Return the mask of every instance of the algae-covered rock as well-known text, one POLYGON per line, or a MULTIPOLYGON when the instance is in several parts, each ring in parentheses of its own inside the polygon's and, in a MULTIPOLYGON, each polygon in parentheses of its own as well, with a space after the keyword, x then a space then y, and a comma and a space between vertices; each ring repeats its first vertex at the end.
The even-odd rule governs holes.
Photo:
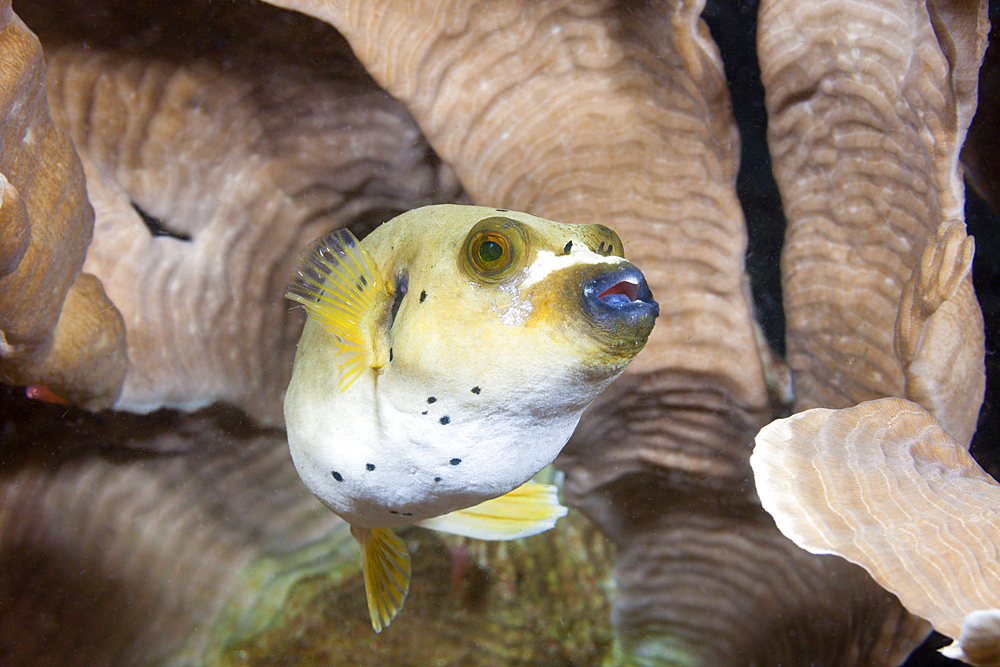
POLYGON ((227 667, 330 664, 343 665, 600 665, 613 640, 609 618, 611 545, 581 514, 572 511, 554 530, 534 537, 510 542, 488 542, 448 536, 417 528, 400 531, 411 553, 413 573, 406 605, 390 626, 377 636, 371 629, 360 570, 337 581, 322 575, 304 578, 297 582, 269 628, 254 636, 232 642, 222 653, 218 663, 227 667))

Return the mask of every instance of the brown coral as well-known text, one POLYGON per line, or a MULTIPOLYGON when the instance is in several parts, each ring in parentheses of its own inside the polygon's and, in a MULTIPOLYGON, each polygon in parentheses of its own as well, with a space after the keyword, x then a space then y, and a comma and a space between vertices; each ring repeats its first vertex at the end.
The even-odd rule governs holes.
POLYGON ((985 47, 986 2, 966 3, 959 7, 938 9, 936 4, 901 0, 885 3, 822 1, 800 3, 772 0, 761 4, 758 44, 769 115, 769 142, 788 223, 782 266, 789 364, 794 376, 797 408, 850 406, 864 400, 904 393, 903 372, 893 350, 893 326, 902 289, 926 244, 941 222, 964 219, 964 192, 957 157, 975 106, 976 77, 985 47))
POLYGON ((5 1, 0 6, 0 49, 5 61, 0 82, 0 107, 4 120, 0 137, 0 165, 2 197, 0 204, 0 349, 0 378, 11 384, 40 384, 69 400, 92 407, 107 407, 117 398, 126 370, 124 333, 121 318, 96 279, 79 272, 92 234, 93 213, 85 194, 83 173, 69 138, 50 120, 45 93, 45 68, 39 43, 5 1))
POLYGON ((983 316, 973 288, 971 272, 975 241, 965 233, 965 224, 947 220, 939 228, 933 240, 929 242, 902 293, 895 326, 894 348, 903 368, 905 381, 905 396, 929 410, 954 439, 967 448, 976 430, 985 389, 983 316))

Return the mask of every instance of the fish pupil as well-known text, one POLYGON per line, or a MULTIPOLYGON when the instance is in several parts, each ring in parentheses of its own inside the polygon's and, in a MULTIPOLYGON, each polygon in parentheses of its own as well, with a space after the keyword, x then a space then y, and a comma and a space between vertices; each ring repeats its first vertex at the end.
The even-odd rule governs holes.
POLYGON ((503 246, 495 241, 487 240, 480 245, 479 252, 480 259, 485 263, 491 264, 501 259, 504 253, 503 246))

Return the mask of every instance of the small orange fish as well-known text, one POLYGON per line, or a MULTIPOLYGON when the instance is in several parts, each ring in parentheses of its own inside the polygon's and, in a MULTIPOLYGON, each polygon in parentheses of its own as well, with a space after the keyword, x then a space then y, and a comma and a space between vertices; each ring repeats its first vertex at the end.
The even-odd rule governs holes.
POLYGON ((68 406, 72 405, 71 402, 41 385, 30 385, 25 390, 25 394, 27 398, 57 405, 68 406))

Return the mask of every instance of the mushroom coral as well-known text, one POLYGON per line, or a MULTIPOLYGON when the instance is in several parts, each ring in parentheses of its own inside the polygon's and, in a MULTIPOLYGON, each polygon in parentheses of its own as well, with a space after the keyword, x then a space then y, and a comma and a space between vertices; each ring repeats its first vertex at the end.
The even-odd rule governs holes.
POLYGON ((45 93, 45 71, 40 44, 6 2, 0 3, 0 49, 5 61, 0 73, 0 111, 4 119, 0 141, 0 379, 11 384, 42 385, 66 399, 95 408, 108 407, 119 394, 126 368, 125 343, 121 317, 95 277, 79 272, 92 234, 93 212, 87 200, 82 169, 68 137, 50 119, 45 93))
POLYGON ((841 410, 811 409, 769 424, 757 435, 757 445, 751 458, 761 501, 786 536, 811 553, 836 554, 865 568, 881 585, 898 596, 907 609, 931 622, 937 630, 959 641, 947 653, 975 665, 1000 665, 1000 569, 996 546, 1000 541, 1000 487, 923 407, 901 398, 884 398, 841 410), (974 612, 978 612, 968 624, 963 621, 974 612))
POLYGON ((37 446, 17 463, 6 462, 0 497, 0 592, 4 605, 0 636, 0 650, 9 664, 121 665, 136 664, 207 664, 200 658, 224 641, 267 622, 296 579, 322 573, 334 583, 355 567, 348 528, 314 502, 288 462, 282 434, 248 427, 235 428, 233 415, 205 414, 180 419, 161 416, 156 420, 75 418, 76 435, 58 435, 68 424, 43 408, 31 406, 8 441, 10 447, 58 441, 60 446, 37 446))
POLYGON ((965 233, 965 224, 949 221, 941 224, 935 236, 927 245, 921 258, 903 289, 895 324, 894 349, 903 366, 905 396, 929 410, 959 443, 968 449, 976 429, 985 390, 984 348, 985 344, 982 313, 974 291, 971 273, 975 241, 965 233))
POLYGON ((895 352, 903 367, 906 397, 865 401, 856 407, 837 410, 816 408, 773 422, 759 431, 751 461, 761 505, 772 515, 783 534, 811 553, 838 555, 868 571, 880 585, 895 594, 909 611, 930 621, 937 630, 957 640, 945 653, 976 665, 1000 665, 1000 632, 997 628, 1000 576, 995 545, 1000 539, 1000 487, 966 451, 975 432, 985 387, 983 321, 970 276, 974 245, 960 222, 942 222, 902 291, 895 327, 895 352))

